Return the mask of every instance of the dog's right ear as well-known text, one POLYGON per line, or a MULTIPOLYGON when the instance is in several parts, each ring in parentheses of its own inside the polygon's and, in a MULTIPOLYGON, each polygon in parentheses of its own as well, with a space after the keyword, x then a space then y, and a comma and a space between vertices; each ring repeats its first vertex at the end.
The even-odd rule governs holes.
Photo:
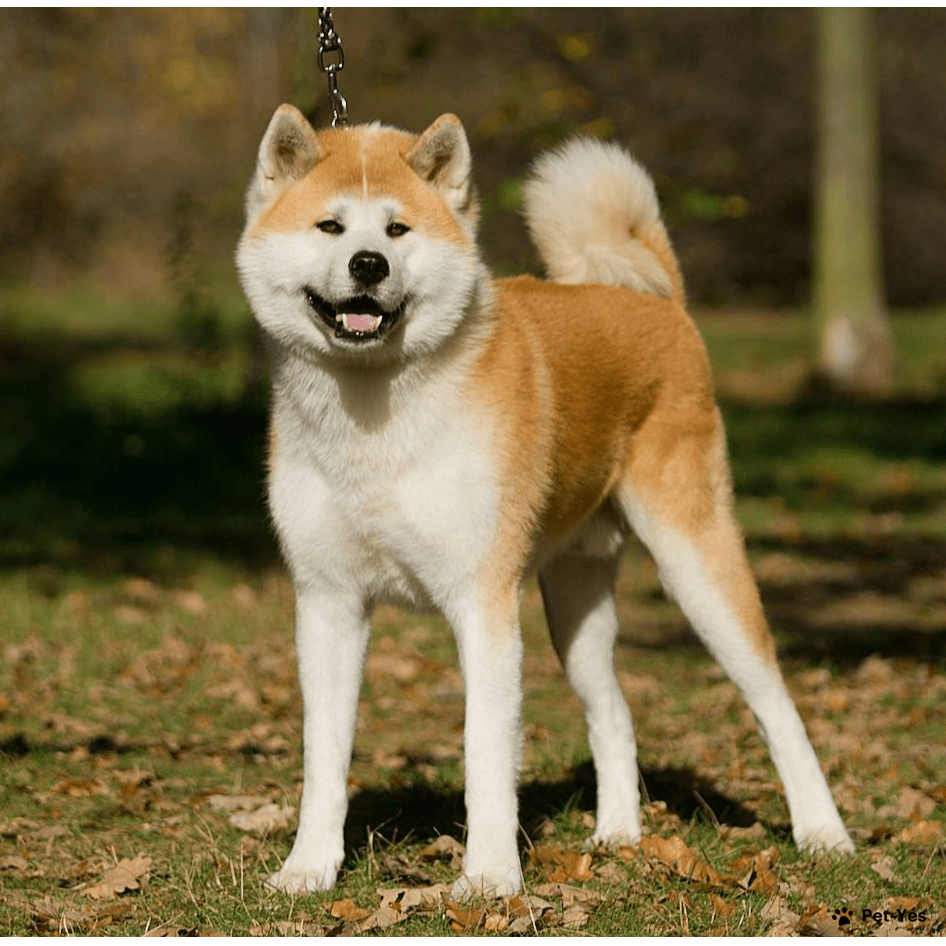
POLYGON ((290 184, 302 178, 319 160, 321 151, 317 135, 307 120, 295 106, 283 104, 275 112, 264 135, 259 149, 256 171, 247 196, 247 213, 251 217, 278 192, 290 184))

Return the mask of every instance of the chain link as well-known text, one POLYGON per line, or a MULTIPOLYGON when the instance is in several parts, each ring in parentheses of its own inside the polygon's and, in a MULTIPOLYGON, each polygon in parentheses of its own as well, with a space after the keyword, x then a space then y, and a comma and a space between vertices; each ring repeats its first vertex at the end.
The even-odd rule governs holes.
POLYGON ((331 7, 319 8, 319 36, 318 63, 319 69, 327 75, 330 102, 332 109, 332 127, 347 125, 347 101, 338 88, 337 73, 344 68, 345 59, 340 38, 334 28, 331 7))

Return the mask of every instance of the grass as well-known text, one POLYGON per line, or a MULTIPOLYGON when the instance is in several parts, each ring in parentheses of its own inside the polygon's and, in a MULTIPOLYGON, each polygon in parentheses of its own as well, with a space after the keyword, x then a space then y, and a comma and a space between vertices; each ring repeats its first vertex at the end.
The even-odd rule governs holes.
POLYGON ((806 368, 807 326, 799 313, 711 314, 699 319, 717 369, 743 523, 788 680, 860 851, 848 860, 811 857, 794 849, 776 776, 744 704, 663 597, 653 565, 633 546, 620 579, 620 677, 637 722, 649 848, 585 853, 594 807, 594 783, 578 709, 547 643, 538 592, 530 585, 524 600, 526 742, 520 806, 527 898, 500 904, 419 903, 384 915, 379 889, 423 890, 456 877, 451 855, 424 851, 441 834, 462 840, 462 684, 449 631, 441 621, 382 608, 376 617, 352 772, 346 867, 335 892, 294 898, 265 891, 261 883, 290 849, 301 781, 300 716, 292 639, 292 595, 265 518, 262 473, 267 397, 241 309, 230 302, 196 327, 166 303, 134 308, 88 296, 64 301, 0 296, 0 634, 0 934, 292 933, 678 935, 843 932, 830 915, 850 908, 854 933, 941 932, 946 904, 944 857, 946 642, 946 326, 941 313, 907 314, 894 320, 901 360, 898 396, 871 408, 799 395, 806 368), (925 910, 925 921, 863 919, 864 911, 925 910))

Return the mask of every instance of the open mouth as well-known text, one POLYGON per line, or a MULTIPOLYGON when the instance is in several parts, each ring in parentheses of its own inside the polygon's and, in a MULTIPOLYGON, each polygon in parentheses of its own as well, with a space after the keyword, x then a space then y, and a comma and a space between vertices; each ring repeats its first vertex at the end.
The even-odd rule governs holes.
POLYGON ((405 309, 405 303, 390 311, 383 309, 375 299, 364 295, 333 305, 310 289, 306 289, 305 294, 310 307, 334 332, 335 337, 357 342, 381 338, 398 322, 405 309))

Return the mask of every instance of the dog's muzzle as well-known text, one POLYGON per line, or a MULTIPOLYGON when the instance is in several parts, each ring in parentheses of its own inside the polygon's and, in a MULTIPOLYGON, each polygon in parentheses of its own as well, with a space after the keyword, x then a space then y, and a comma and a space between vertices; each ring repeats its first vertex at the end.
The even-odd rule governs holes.
POLYGON ((367 291, 384 281, 390 274, 390 266, 385 256, 375 251, 362 250, 354 254, 349 261, 348 269, 354 283, 365 290, 363 293, 338 303, 332 304, 309 288, 305 290, 308 304, 334 332, 335 337, 356 342, 366 341, 380 338, 392 329, 404 312, 405 302, 393 309, 385 309, 367 291))

